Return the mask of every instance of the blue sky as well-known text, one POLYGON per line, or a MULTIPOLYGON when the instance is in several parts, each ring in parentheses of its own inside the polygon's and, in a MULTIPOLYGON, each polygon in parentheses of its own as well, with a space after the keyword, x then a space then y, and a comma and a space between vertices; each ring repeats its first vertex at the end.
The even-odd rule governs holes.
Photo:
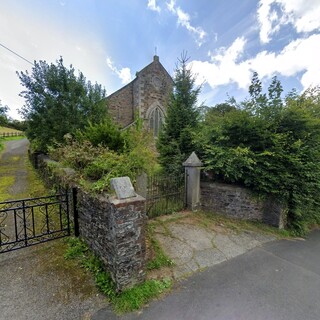
MULTIPOLYGON (((253 71, 257 71, 267 87, 272 76, 277 75, 282 82, 285 92, 295 88, 300 92, 310 86, 320 85, 320 0, 132 0, 0 0, 0 43, 21 55, 28 60, 46 60, 49 64, 62 56, 66 65, 72 64, 77 70, 81 70, 89 80, 102 84, 110 94, 134 78, 135 73, 151 62, 156 50, 164 67, 173 75, 176 62, 182 51, 187 51, 190 58, 190 65, 197 76, 198 83, 204 84, 198 101, 210 106, 226 100, 228 95, 240 100, 246 98, 251 77, 253 71)), ((9 106, 11 116, 15 118, 19 117, 17 111, 25 102, 18 95, 23 89, 15 72, 20 71, 31 70, 31 65, 0 46, 0 99, 2 103, 9 106)))

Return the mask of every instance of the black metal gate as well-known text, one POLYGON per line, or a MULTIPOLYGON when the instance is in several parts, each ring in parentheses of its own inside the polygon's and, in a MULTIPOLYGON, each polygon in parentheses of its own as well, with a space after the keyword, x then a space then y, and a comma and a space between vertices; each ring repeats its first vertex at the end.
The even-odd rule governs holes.
POLYGON ((146 198, 146 209, 148 217, 154 217, 162 215, 180 211, 184 209, 186 204, 185 187, 185 174, 180 174, 182 175, 172 176, 156 175, 148 177, 147 189, 146 198))
POLYGON ((76 213, 75 200, 75 188, 74 190, 49 196, 1 202, 0 205, 0 253, 11 251, 56 239, 70 235, 71 230, 70 223, 70 212, 76 213))

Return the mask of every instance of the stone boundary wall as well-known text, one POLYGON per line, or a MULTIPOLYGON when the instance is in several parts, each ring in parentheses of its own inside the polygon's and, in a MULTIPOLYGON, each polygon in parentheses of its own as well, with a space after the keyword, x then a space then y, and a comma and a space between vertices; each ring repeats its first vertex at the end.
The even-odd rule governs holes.
POLYGON ((285 227, 285 219, 287 211, 286 207, 271 197, 262 200, 255 197, 251 191, 243 187, 221 183, 213 182, 205 182, 201 181, 200 186, 200 193, 201 209, 206 211, 224 215, 234 218, 263 222, 270 225, 275 226, 281 229, 285 227))
POLYGON ((138 196, 123 200, 119 200, 109 195, 93 195, 83 190, 74 183, 74 179, 75 171, 69 168, 61 168, 59 164, 45 156, 29 152, 30 159, 37 167, 39 172, 48 185, 58 187, 64 189, 72 187, 77 187, 77 202, 80 237, 84 239, 91 249, 101 258, 115 283, 118 291, 131 287, 136 284, 144 281, 146 273, 146 250, 145 237, 146 227, 145 198, 138 196))

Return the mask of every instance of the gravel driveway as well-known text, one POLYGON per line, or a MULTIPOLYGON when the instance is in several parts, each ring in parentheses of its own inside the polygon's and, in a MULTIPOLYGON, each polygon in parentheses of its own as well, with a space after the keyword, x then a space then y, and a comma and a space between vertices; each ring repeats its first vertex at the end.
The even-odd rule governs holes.
MULTIPOLYGON (((65 240, 61 239, 9 253, 0 254, 0 320, 37 320, 44 319, 48 320, 63 319, 91 319, 91 315, 98 310, 108 305, 105 298, 99 294, 89 274, 85 270, 77 268, 74 261, 66 261, 63 257, 66 246, 65 240)), ((13 185, 5 191, 13 199, 20 194, 27 194, 29 186, 26 178, 30 169, 26 166, 28 142, 25 138, 21 140, 7 142, 5 150, 1 153, 0 166, 6 166, 10 163, 10 174, 15 176, 13 185)), ((7 169, 6 172, 0 171, 0 180, 9 174, 7 169)))

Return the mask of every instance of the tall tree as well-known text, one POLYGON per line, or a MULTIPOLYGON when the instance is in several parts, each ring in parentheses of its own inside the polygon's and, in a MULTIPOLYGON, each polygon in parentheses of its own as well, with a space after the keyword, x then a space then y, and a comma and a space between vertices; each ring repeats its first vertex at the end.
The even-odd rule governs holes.
POLYGON ((247 108, 254 112, 254 113, 258 115, 261 114, 261 113, 265 106, 267 101, 267 99, 266 95, 262 93, 262 84, 261 80, 260 80, 257 72, 253 72, 251 83, 249 87, 250 100, 248 101, 247 102, 247 108))
POLYGON ((3 106, 1 103, 1 99, 0 101, 0 126, 5 126, 8 122, 7 112, 9 108, 7 106, 3 106))
POLYGON ((53 64, 48 64, 44 61, 35 62, 31 74, 24 72, 17 72, 22 85, 27 89, 20 94, 25 100, 25 104, 22 109, 21 114, 28 123, 28 127, 26 133, 28 137, 33 143, 36 148, 46 152, 49 146, 56 142, 62 142, 63 138, 66 133, 74 133, 77 129, 81 129, 89 122, 96 123, 103 119, 106 113, 105 105, 101 101, 105 96, 105 90, 98 84, 93 84, 85 78, 81 71, 77 76, 72 65, 68 68, 63 65, 62 57, 53 64))
POLYGON ((263 120, 271 123, 274 119, 279 118, 279 116, 284 107, 283 100, 281 96, 283 91, 281 83, 276 76, 273 77, 271 82, 268 88, 268 94, 263 93, 262 88, 262 83, 259 77, 257 72, 253 72, 251 83, 249 87, 249 92, 250 98, 242 102, 242 106, 253 115, 257 116, 263 120))
POLYGON ((199 118, 199 111, 197 108, 197 99, 201 88, 195 86, 195 79, 190 68, 188 67, 187 63, 189 59, 185 53, 182 53, 176 67, 174 79, 174 88, 167 110, 166 120, 157 142, 157 147, 160 154, 159 159, 163 167, 169 172, 181 172, 182 164, 194 149, 192 135, 198 124, 199 118))

